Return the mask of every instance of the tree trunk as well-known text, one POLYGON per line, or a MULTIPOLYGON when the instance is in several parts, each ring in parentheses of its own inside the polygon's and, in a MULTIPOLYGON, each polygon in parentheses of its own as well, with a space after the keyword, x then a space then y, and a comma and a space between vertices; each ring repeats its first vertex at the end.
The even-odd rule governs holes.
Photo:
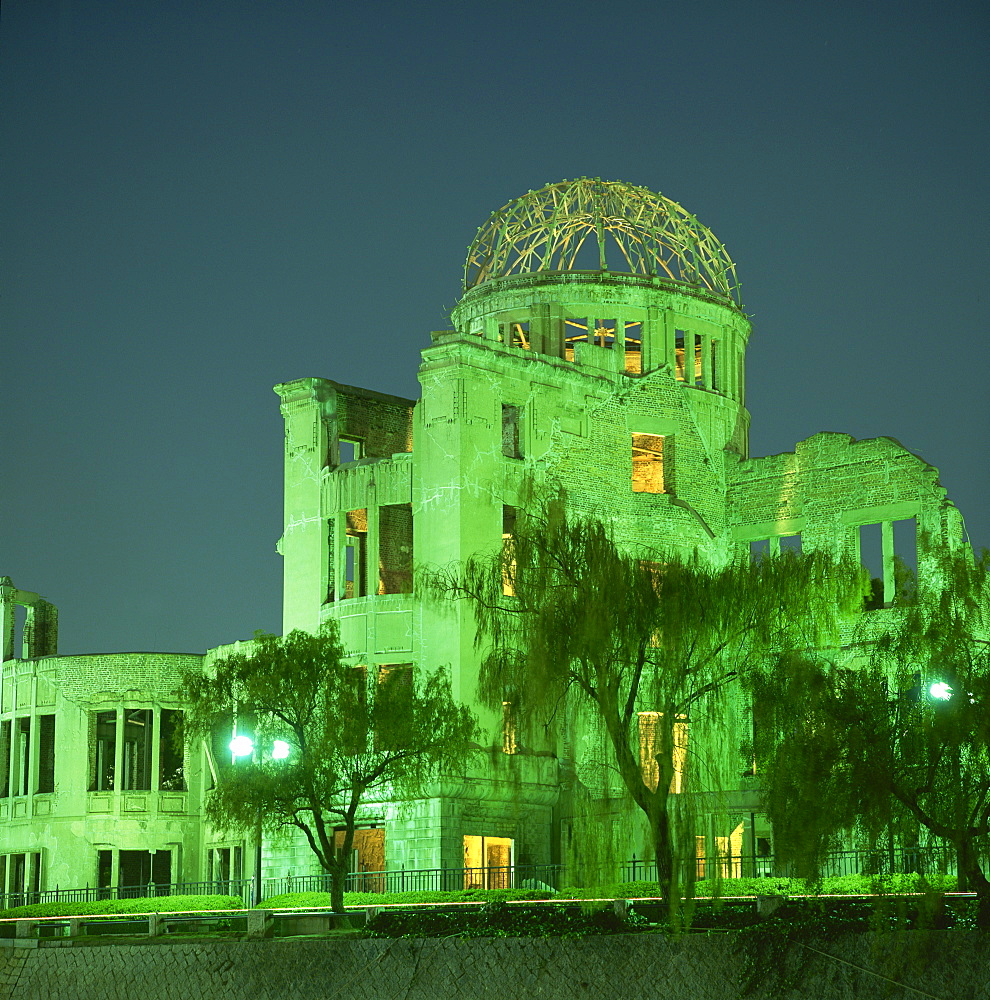
POLYGON ((659 889, 662 898, 669 908, 675 908, 680 902, 679 884, 675 863, 675 855, 670 822, 667 812, 663 809, 650 815, 654 846, 654 855, 656 863, 659 889))
POLYGON ((975 892, 977 899, 977 926, 984 930, 990 928, 990 884, 979 863, 977 852, 971 841, 967 840, 956 841, 958 876, 959 887, 975 892))

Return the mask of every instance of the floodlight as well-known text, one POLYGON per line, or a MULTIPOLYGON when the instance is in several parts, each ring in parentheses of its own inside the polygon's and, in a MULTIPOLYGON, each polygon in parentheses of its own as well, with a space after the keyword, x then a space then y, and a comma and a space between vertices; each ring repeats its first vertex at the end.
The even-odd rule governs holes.
POLYGON ((288 758, 290 754, 291 748, 289 744, 283 740, 274 740, 272 747, 271 755, 273 759, 280 760, 288 758))
POLYGON ((929 693, 932 698, 945 701, 950 699, 953 692, 951 686, 947 683, 943 681, 938 681, 931 684, 929 688, 929 693))
POLYGON ((240 757, 247 756, 253 753, 254 748, 254 744, 251 738, 245 735, 237 735, 229 742, 229 748, 232 754, 236 757, 240 757))

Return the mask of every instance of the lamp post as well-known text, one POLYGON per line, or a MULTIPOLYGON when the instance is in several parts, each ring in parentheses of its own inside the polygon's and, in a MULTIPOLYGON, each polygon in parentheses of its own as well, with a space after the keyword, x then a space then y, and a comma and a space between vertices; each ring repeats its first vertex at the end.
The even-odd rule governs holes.
MULTIPOLYGON (((257 906, 262 900, 262 808, 259 803, 257 814, 254 873, 253 905, 257 906)), ((254 741, 248 736, 244 734, 234 735, 229 745, 230 750, 234 758, 253 756, 255 750, 254 741)), ((286 741, 275 739, 272 744, 270 755, 273 760, 283 760, 289 758, 291 747, 286 741)))

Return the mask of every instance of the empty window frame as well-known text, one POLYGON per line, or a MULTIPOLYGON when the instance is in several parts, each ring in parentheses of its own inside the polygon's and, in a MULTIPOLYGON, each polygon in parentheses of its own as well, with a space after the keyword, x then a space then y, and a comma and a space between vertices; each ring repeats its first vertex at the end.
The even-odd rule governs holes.
POLYGON ((413 682, 413 665, 407 664, 384 664, 379 666, 375 708, 375 749, 379 751, 398 751, 409 745, 412 720, 413 682))
POLYGON ((91 791, 106 791, 115 789, 116 748, 117 728, 116 721, 117 711, 103 711, 90 714, 91 791))
POLYGON ((625 349, 624 368, 627 373, 634 374, 642 373, 643 369, 642 347, 643 341, 643 326, 641 321, 629 321, 624 323, 624 339, 625 349))
POLYGON ((55 788, 56 727, 54 713, 38 716, 38 776, 37 791, 42 794, 54 792, 55 788))
POLYGON ((871 580, 871 593, 864 601, 864 610, 871 610, 893 605, 904 592, 910 577, 917 572, 917 526, 914 518, 859 525, 855 529, 855 542, 857 559, 868 570, 871 580))
POLYGON ((159 756, 159 789, 171 791, 185 791, 184 747, 182 743, 182 714, 181 710, 162 709, 160 715, 159 756))
POLYGON ((515 506, 503 505, 502 512, 502 590, 504 596, 512 596, 516 593, 515 582, 516 572, 515 541, 514 537, 517 514, 515 506))
POLYGON ((657 494, 670 492, 665 467, 665 451, 669 451, 669 438, 664 436, 633 432, 631 436, 632 466, 632 491, 657 494))
POLYGON ((13 796, 27 796, 30 791, 30 764, 31 718, 26 716, 14 719, 12 754, 13 752, 12 770, 13 796))
POLYGON ((573 318, 564 320, 564 341, 565 359, 571 361, 575 360, 575 344, 589 342, 589 320, 585 318, 573 318))
POLYGON ((207 879, 211 884, 212 892, 223 895, 240 894, 239 882, 243 877, 243 850, 241 845, 229 847, 212 847, 208 850, 207 879))
POLYGON ((413 592, 413 519, 411 503, 392 505, 383 505, 379 510, 378 560, 379 566, 378 594, 407 594, 413 592))
POLYGON ((0 891, 3 895, 3 901, 0 905, 4 908, 9 908, 38 900, 32 898, 32 894, 40 893, 42 863, 41 852, 24 852, 0 855, 0 891))
POLYGON ((788 535, 774 536, 768 538, 752 540, 742 544, 747 547, 751 559, 756 560, 766 557, 778 556, 783 552, 792 552, 799 555, 802 551, 802 540, 800 532, 788 535))
POLYGON ((124 790, 150 790, 152 773, 152 740, 153 714, 151 709, 125 709, 124 716, 123 748, 122 761, 124 790))
POLYGON ((703 371, 703 339, 700 335, 678 329, 675 333, 675 377, 679 380, 691 385, 702 385, 703 371))
POLYGON ((521 429, 523 414, 523 408, 517 405, 503 403, 501 407, 501 448, 503 456, 510 458, 519 459, 523 457, 521 429))
POLYGON ((509 755, 516 754, 519 749, 518 738, 517 713, 514 701, 502 701, 502 752, 509 755))
POLYGON ((132 850, 120 850, 119 855, 118 866, 118 886, 125 891, 121 894, 136 896, 145 894, 162 895, 167 894, 172 880, 171 850, 146 851, 132 850), (129 894, 126 889, 132 890, 129 894))
POLYGON ((344 561, 345 598, 363 597, 367 595, 367 550, 368 514, 367 509, 363 508, 346 512, 346 527, 344 561))
POLYGON ((10 793, 10 769, 12 720, 3 720, 0 724, 0 769, 0 797, 7 798, 10 793))
MULTIPOLYGON (((638 716, 639 726, 639 756, 641 772, 644 784, 655 792, 659 784, 660 767, 658 757, 667 753, 664 749, 662 734, 662 713, 652 712, 639 712, 638 716)), ((671 754, 672 774, 669 790, 671 794, 680 794, 684 789, 684 773, 687 756, 688 740, 688 723, 685 716, 678 716, 673 727, 673 753, 671 754)))
POLYGON ((359 439, 341 437, 338 443, 338 464, 343 464, 356 461, 363 457, 363 442, 359 439))

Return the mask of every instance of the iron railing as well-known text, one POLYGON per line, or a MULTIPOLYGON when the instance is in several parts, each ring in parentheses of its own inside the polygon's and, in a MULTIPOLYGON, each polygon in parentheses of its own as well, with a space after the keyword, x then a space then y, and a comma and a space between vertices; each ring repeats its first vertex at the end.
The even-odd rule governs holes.
MULTIPOLYGON (((573 884, 566 868, 560 865, 516 865, 499 867, 401 869, 348 874, 346 892, 386 893, 512 888, 557 890, 573 884)), ((90 902, 99 900, 178 895, 226 895, 241 898, 245 905, 252 905, 255 881, 241 878, 193 882, 159 883, 110 887, 55 888, 43 890, 0 893, 0 910, 29 904, 55 902, 90 902)), ((955 874, 955 853, 945 848, 889 848, 882 850, 833 852, 826 856, 821 872, 824 876, 902 874, 955 874)), ((799 873, 768 855, 719 855, 694 859, 694 878, 785 877, 799 873)), ((330 892, 330 875, 324 874, 263 878, 263 900, 290 892, 330 892)), ((634 882, 657 881, 656 863, 633 857, 601 881, 634 882)))

